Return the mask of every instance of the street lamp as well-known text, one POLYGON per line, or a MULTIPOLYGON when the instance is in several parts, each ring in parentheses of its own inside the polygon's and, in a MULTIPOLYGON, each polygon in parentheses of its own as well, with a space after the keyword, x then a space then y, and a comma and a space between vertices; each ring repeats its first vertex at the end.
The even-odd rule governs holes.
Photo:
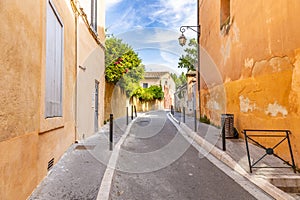
POLYGON ((179 40, 179 44, 182 46, 184 46, 185 45, 187 40, 185 36, 184 37, 184 32, 189 29, 197 33, 199 37, 200 35, 200 25, 196 26, 181 26, 180 28, 180 32, 183 34, 177 39, 179 40), (197 30, 193 29, 196 28, 197 28, 197 30))
POLYGON ((179 43, 182 47, 183 46, 186 44, 186 40, 187 40, 183 33, 182 34, 179 38, 178 37, 179 43))
MULTIPOLYGON (((198 84, 199 102, 199 118, 201 118, 201 102, 200 85, 200 47, 199 49, 200 41, 200 28, 201 28, 199 24, 199 19, 198 21, 198 25, 196 26, 181 26, 180 29, 181 35, 178 39, 180 45, 183 46, 185 45, 187 40, 185 36, 184 37, 184 32, 189 29, 197 33, 197 43, 198 43, 197 47, 197 51, 198 59, 197 58, 198 64, 197 76, 198 78, 198 84)), ((197 13, 199 13, 198 11, 197 13)), ((199 9, 199 6, 198 7, 199 9)))

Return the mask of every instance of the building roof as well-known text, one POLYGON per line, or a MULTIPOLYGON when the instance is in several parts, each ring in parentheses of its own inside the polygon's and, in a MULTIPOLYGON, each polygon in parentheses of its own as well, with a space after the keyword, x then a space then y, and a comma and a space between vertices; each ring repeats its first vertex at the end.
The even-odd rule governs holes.
POLYGON ((165 75, 165 74, 169 74, 169 72, 145 72, 144 77, 146 79, 158 79, 165 75))

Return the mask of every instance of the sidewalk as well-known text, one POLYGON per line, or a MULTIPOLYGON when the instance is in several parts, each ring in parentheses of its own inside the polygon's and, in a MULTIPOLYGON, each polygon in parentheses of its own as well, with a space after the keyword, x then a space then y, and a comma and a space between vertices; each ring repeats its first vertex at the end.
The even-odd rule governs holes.
MULTIPOLYGON (((281 193, 272 195, 276 197, 276 199, 282 197, 286 199, 293 197, 300 200, 300 196, 296 194, 300 192, 300 178, 299 173, 295 174, 291 168, 268 168, 252 169, 252 173, 249 172, 249 166, 246 148, 246 144, 244 139, 226 139, 226 151, 222 151, 222 145, 221 130, 213 126, 207 124, 201 123, 197 119, 197 135, 193 135, 195 126, 193 117, 186 116, 186 124, 182 123, 181 113, 176 112, 174 118, 179 122, 181 127, 202 146, 202 145, 206 146, 206 150, 222 161, 230 167, 236 169, 241 168, 239 173, 243 173, 254 182, 255 179, 259 180, 263 179, 270 183, 268 187, 260 183, 254 183, 257 185, 263 185, 263 189, 268 193, 281 193), (292 193, 288 194, 276 188, 279 188, 292 193)), ((283 167, 288 167, 281 160, 273 156, 268 155, 261 160, 256 166, 283 167)), ((255 145, 249 143, 250 154, 252 162, 258 160, 265 154, 265 150, 255 145)))
MULTIPOLYGON (((97 197, 101 182, 111 155, 113 151, 109 151, 109 123, 100 128, 98 133, 76 144, 72 144, 56 165, 50 170, 48 174, 35 190, 29 198, 31 200, 38 200, 77 199, 97 199, 97 197)), ((118 142, 126 129, 126 118, 120 118, 115 120, 113 125, 114 133, 114 145, 118 142)), ((131 122, 131 118, 129 116, 129 123, 131 122)))

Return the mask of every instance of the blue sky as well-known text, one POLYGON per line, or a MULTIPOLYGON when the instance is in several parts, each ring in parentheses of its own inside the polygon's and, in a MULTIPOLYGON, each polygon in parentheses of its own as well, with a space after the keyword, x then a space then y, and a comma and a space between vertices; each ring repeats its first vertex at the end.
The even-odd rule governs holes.
MULTIPOLYGON (((177 68, 178 59, 183 53, 183 48, 178 43, 178 38, 181 34, 179 30, 181 25, 197 25, 197 19, 196 11, 197 7, 197 0, 106 0, 106 28, 108 29, 107 33, 122 39, 131 46, 139 55, 143 62, 146 66, 146 70, 151 71, 171 71, 179 73, 187 70, 181 70, 177 68)), ((193 31, 189 30, 184 34, 189 38, 195 38, 196 34, 193 31)))

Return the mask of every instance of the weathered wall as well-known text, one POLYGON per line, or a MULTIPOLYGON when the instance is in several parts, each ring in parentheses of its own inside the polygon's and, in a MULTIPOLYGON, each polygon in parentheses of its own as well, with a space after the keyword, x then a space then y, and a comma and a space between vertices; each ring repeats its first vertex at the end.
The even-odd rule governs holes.
POLYGON ((46 1, 41 1, 37 2, 28 0, 25 4, 13 0, 5 1, 0 2, 1 29, 0 33, 1 39, 0 46, 2 50, 0 53, 0 62, 2 66, 0 70, 1 78, 0 82, 2 86, 0 94, 0 122, 0 150, 1 154, 0 163, 0 194, 2 199, 26 199, 46 174, 48 161, 53 157, 57 161, 70 144, 74 141, 74 111, 72 105, 72 101, 74 98, 74 84, 75 80, 74 69, 74 50, 67 47, 74 45, 74 28, 72 11, 69 2, 53 1, 58 12, 64 23, 64 45, 68 48, 64 48, 64 79, 63 99, 64 103, 63 110, 64 114, 62 118, 49 119, 44 119, 45 95, 45 67, 46 13, 46 1))
POLYGON ((125 91, 120 88, 119 86, 115 86, 114 84, 106 82, 105 87, 105 109, 104 120, 108 120, 110 116, 110 114, 113 114, 115 119, 116 118, 127 116, 126 115, 126 108, 127 106, 130 107, 129 102, 129 100, 127 99, 125 91))
POLYGON ((84 23, 83 22, 79 24, 79 28, 78 34, 80 35, 79 39, 78 50, 78 64, 82 67, 78 68, 77 93, 77 104, 81 106, 79 106, 77 112, 77 131, 78 137, 77 139, 81 140, 95 133, 95 81, 99 81, 99 88, 100 90, 98 96, 99 99, 98 104, 99 108, 98 117, 101 119, 97 121, 102 123, 97 125, 99 126, 103 124, 104 106, 104 100, 103 96, 104 88, 102 83, 104 76, 104 71, 105 69, 103 61, 104 59, 104 51, 94 40, 91 36, 84 23))
POLYGON ((161 100, 153 100, 149 102, 142 102, 137 99, 134 100, 134 105, 136 105, 137 112, 146 112, 156 110, 163 110, 164 108, 164 102, 163 100, 159 101, 161 100))
MULTIPOLYGON (((46 6, 49 1, 40 1, 26 0, 23 4, 16 0, 1 0, 0 5, 1 28, 0 31, 0 73, 1 77, 0 82, 2 86, 0 92, 0 193, 1 199, 26 199, 46 174, 48 161, 53 157, 56 163, 64 152, 75 140, 75 83, 76 78, 75 27, 75 17, 71 6, 70 1, 52 0, 57 12, 61 19, 64 26, 63 77, 63 117, 49 118, 45 120, 45 83, 46 51, 46 6)), ((103 86, 104 76, 96 77, 100 82, 100 100, 104 95, 104 90, 103 86)), ((103 110, 103 101, 98 103, 103 110)), ((101 58, 104 64, 104 57, 98 54, 101 58)), ((104 27, 99 27, 102 33, 104 27)), ((93 45, 97 42, 92 41, 93 45)))
MULTIPOLYGON (((209 70, 202 72, 202 76, 206 83, 207 88, 202 87, 201 95, 202 101, 202 110, 215 124, 220 124, 220 114, 225 112, 235 114, 235 125, 239 131, 246 128, 257 129, 289 129, 292 133, 292 145, 296 162, 300 164, 299 146, 300 134, 300 126, 299 99, 300 91, 299 76, 300 18, 297 13, 300 8, 300 1, 294 0, 289 1, 283 0, 274 1, 270 0, 260 1, 261 0, 249 1, 230 0, 230 20, 228 33, 220 31, 220 1, 213 1, 205 0, 201 5, 200 13, 201 35, 200 43, 203 48, 201 52, 201 68, 216 69, 217 73, 212 74, 219 76, 223 83, 216 85, 210 76, 209 70), (212 58, 202 58, 205 51, 212 58)), ((289 160, 289 155, 286 150, 280 149, 280 154, 289 160)))
POLYGON ((0 141, 6 140, 29 133, 36 131, 38 128, 39 117, 40 89, 40 75, 41 71, 40 67, 41 61, 41 35, 40 30, 42 21, 42 17, 40 12, 35 13, 31 10, 41 10, 43 3, 31 1, 24 7, 16 1, 5 0, 0 2, 0 15, 3 20, 1 20, 0 39, 0 62, 1 66, 0 71, 1 77, 0 82, 1 86, 0 95, 0 141))
POLYGON ((0 95, 0 193, 1 199, 26 199, 37 183, 37 178, 36 174, 37 168, 37 148, 40 108, 40 94, 41 70, 40 66, 41 62, 41 34, 40 32, 42 20, 41 12, 32 12, 33 10, 40 11, 43 6, 43 2, 29 1, 25 6, 18 1, 10 0, 5 0, 0 2, 0 15, 1 19, 0 40, 0 66, 1 64, 0 73, 1 76, 0 81, 1 86, 0 95))

